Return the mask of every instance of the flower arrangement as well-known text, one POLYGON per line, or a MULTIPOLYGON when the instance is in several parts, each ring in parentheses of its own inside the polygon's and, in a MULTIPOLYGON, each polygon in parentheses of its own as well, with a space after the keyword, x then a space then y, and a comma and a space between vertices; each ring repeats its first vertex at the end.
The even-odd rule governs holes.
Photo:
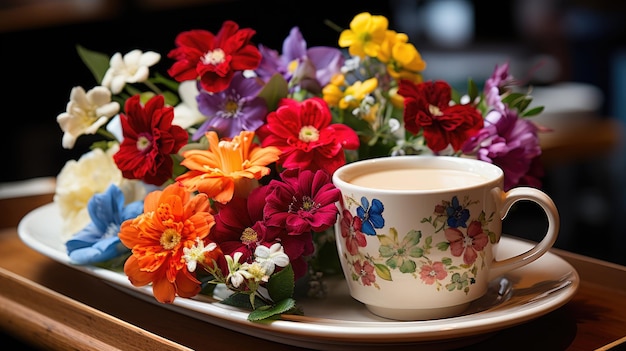
POLYGON ((254 30, 226 20, 217 33, 199 29, 181 32, 167 56, 172 62, 166 76, 150 70, 163 57, 157 52, 135 50, 110 56, 78 46, 77 51, 98 82, 90 91, 78 86, 71 91, 66 111, 56 118, 64 134, 61 144, 70 150, 82 134, 102 135, 79 160, 69 160, 58 175, 55 197, 63 219, 63 237, 71 262, 123 271, 135 287, 151 286, 155 299, 163 303, 210 293, 218 285, 225 286, 233 293, 221 302, 250 309, 249 320, 277 318, 284 313, 300 313, 294 295, 294 286, 306 276, 309 280, 340 269, 334 258, 335 249, 333 229, 339 211, 335 205, 342 197, 330 180, 334 171, 345 163, 364 158, 425 154, 471 156, 504 168, 507 188, 522 184, 540 187, 541 169, 538 158, 541 153, 537 135, 542 130, 527 118, 541 112, 541 107, 529 109, 531 95, 513 89, 520 84, 509 75, 507 62, 497 67, 481 91, 470 79, 467 94, 460 94, 443 81, 422 81, 426 63, 405 34, 392 31, 386 17, 360 12, 345 30, 338 27, 338 47, 309 47, 296 26, 283 42, 282 52, 253 42, 254 30))

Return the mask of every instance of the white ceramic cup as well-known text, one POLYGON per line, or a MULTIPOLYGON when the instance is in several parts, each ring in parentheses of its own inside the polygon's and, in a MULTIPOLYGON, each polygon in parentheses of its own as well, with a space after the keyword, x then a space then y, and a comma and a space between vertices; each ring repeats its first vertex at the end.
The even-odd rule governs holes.
POLYGON ((333 174, 333 182, 343 195, 339 204, 340 215, 335 227, 337 247, 345 277, 352 297, 361 302, 374 314, 395 320, 421 320, 451 317, 462 313, 472 301, 486 294, 490 281, 506 272, 533 262, 552 247, 558 235, 560 219, 557 209, 550 197, 538 189, 527 187, 518 187, 505 192, 503 188, 503 171, 493 164, 472 159, 441 156, 399 156, 357 161, 343 166, 333 174), (526 252, 503 260, 494 259, 501 236, 502 221, 513 204, 521 199, 536 202, 545 212, 548 222, 547 232, 540 242, 526 252))

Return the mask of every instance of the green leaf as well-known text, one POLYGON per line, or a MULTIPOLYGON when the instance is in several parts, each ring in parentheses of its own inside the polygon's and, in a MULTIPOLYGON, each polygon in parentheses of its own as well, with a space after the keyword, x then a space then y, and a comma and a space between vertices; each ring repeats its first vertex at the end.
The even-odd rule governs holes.
POLYGON ((468 95, 470 99, 470 101, 474 102, 479 93, 479 90, 475 82, 470 78, 468 80, 468 95))
POLYGON ((89 69, 98 83, 99 84, 101 83, 104 76, 109 67, 110 58, 108 55, 98 52, 87 49, 79 45, 76 46, 78 54, 83 62, 89 69))
POLYGON ((288 95, 288 85, 285 79, 279 74, 275 74, 265 85, 261 91, 258 96, 264 99, 266 103, 267 107, 269 111, 274 111, 277 107, 280 100, 288 95))
POLYGON ((526 111, 522 114, 522 117, 530 117, 535 116, 539 114, 544 111, 544 106, 538 106, 526 111))
POLYGON ((248 316, 248 320, 253 321, 259 321, 275 317, 283 313, 289 312, 295 309, 296 304, 295 300, 291 298, 286 299, 282 300, 272 306, 265 306, 261 308, 258 308, 250 313, 248 316))
POLYGON ((391 273, 388 267, 382 264, 375 264, 375 270, 377 274, 380 278, 385 280, 392 281, 391 273))
MULTIPOLYGON (((234 293, 220 302, 227 305, 228 305, 245 309, 250 310, 254 309, 250 301, 250 294, 242 293, 234 293)), ((258 305, 255 307, 260 308, 258 305)), ((259 303, 261 302, 255 301, 259 303)))
POLYGON ((291 263, 284 268, 280 271, 273 274, 270 278, 267 284, 267 289, 270 296, 273 301, 280 301, 292 297, 295 289, 294 274, 291 263))
POLYGON ((420 242, 422 235, 421 231, 417 230, 410 230, 407 234, 404 240, 405 241, 411 246, 417 245, 420 242))

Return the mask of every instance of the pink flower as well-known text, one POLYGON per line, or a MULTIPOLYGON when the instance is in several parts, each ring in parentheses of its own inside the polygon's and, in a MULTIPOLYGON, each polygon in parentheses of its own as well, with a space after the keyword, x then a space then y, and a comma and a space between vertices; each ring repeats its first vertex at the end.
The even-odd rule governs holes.
POLYGON ((482 251, 488 243, 489 239, 487 235, 483 230, 480 221, 472 221, 468 226, 467 231, 467 235, 463 234, 458 228, 445 228, 445 234, 446 238, 450 243, 451 254, 456 257, 463 255, 463 260, 465 264, 473 264, 477 257, 477 252, 482 251))
POLYGON ((442 262, 436 262, 431 265, 422 265, 420 272, 420 277, 425 284, 431 285, 435 283, 435 281, 445 279, 447 276, 447 272, 442 262))
POLYGON ((356 273, 361 279, 362 283, 366 286, 369 286, 375 283, 376 277, 374 273, 374 268, 369 261, 364 261, 362 264, 359 260, 353 263, 353 267, 356 273))
POLYGON ((332 184, 330 176, 323 169, 315 172, 309 170, 287 169, 280 174, 282 181, 274 180, 270 181, 264 216, 266 223, 271 226, 285 227, 289 235, 297 235, 309 231, 322 232, 329 228, 336 222, 338 210, 335 204, 340 199, 340 191, 332 184))
POLYGON ((340 224, 342 237, 344 238, 346 243, 346 247, 348 251, 351 255, 357 255, 358 253, 359 247, 365 247, 367 243, 365 234, 361 231, 362 223, 362 219, 357 216, 353 217, 349 211, 344 209, 342 214, 342 218, 340 224))

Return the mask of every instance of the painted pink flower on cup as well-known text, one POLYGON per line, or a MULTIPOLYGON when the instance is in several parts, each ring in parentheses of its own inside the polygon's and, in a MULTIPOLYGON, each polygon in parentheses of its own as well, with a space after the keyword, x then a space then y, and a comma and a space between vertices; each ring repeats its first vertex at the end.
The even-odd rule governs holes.
POLYGON ((420 272, 420 277, 425 284, 429 285, 433 285, 437 281, 445 279, 448 275, 445 267, 442 262, 436 262, 431 265, 422 265, 420 272))
POLYGON ((469 225, 465 234, 457 228, 449 228, 445 229, 445 237, 449 240, 451 253, 457 257, 463 255, 463 260, 465 264, 473 264, 476 260, 478 255, 477 252, 482 251, 488 243, 489 239, 486 233, 482 230, 481 222, 477 221, 472 221, 469 225))

